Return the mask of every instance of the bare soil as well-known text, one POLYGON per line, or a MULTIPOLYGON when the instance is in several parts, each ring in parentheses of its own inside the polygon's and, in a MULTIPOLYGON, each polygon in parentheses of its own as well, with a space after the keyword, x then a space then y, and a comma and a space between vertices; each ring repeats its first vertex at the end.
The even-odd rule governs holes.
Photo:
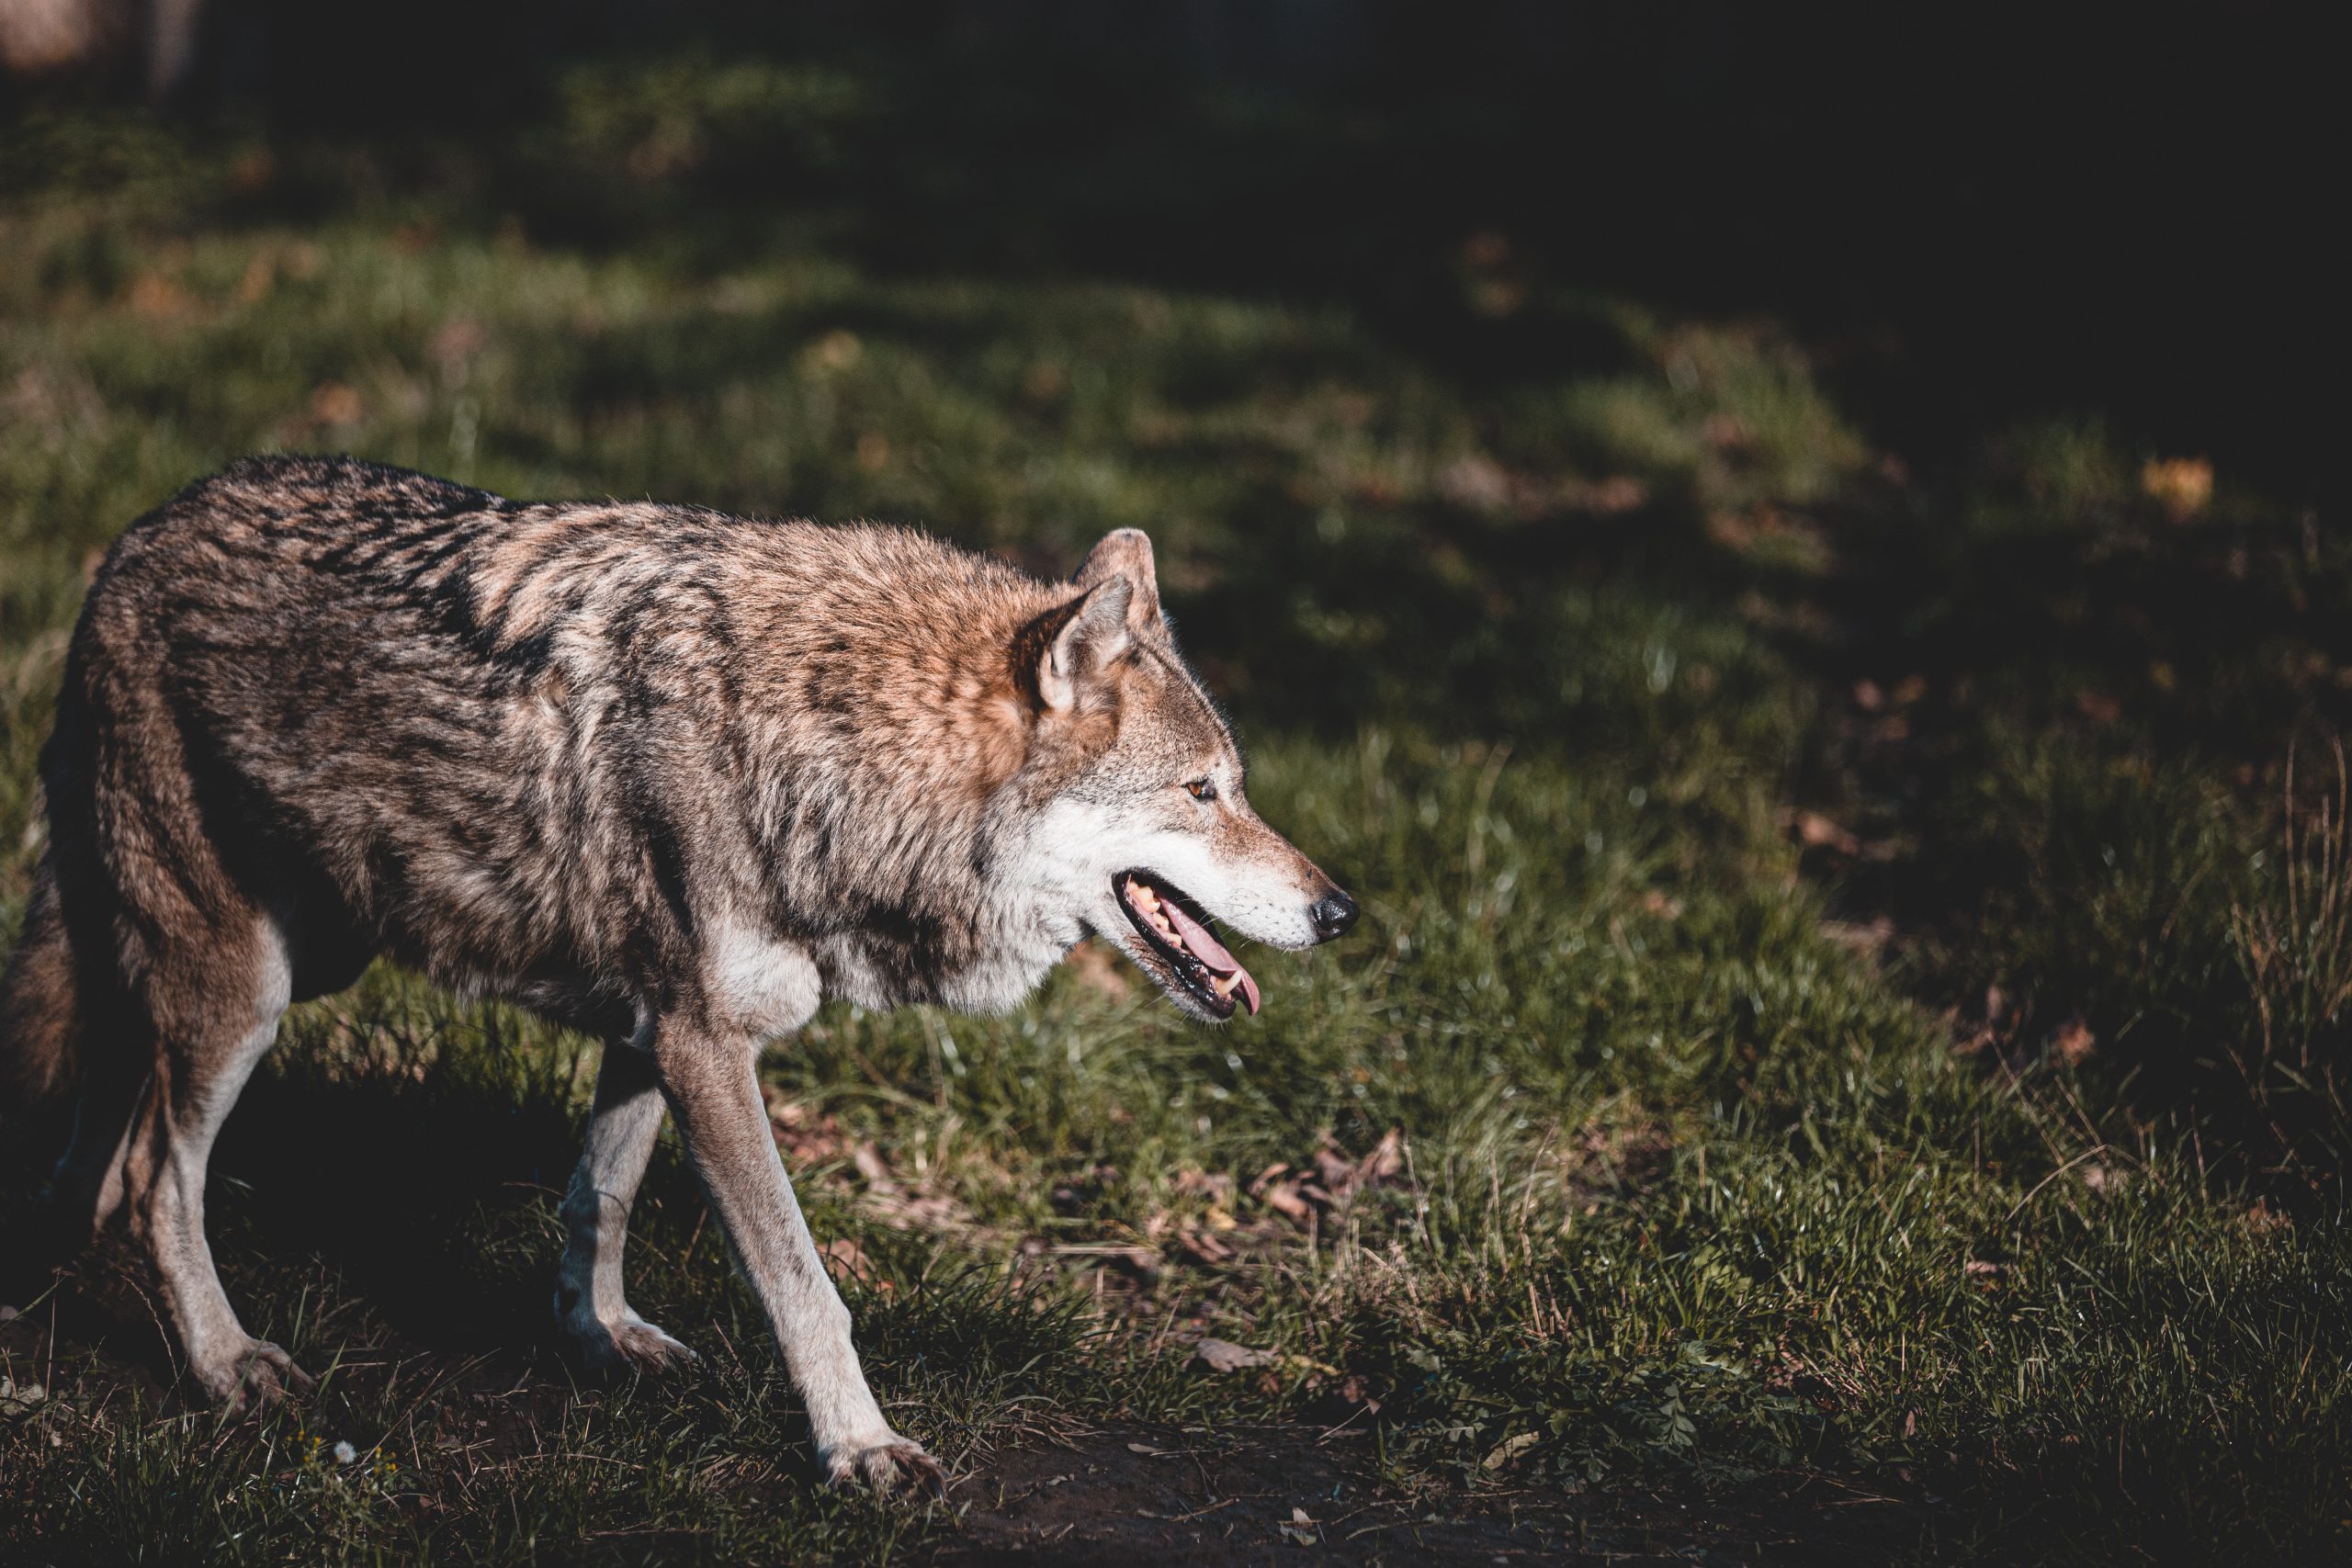
POLYGON ((1382 1483, 1368 1433, 1290 1426, 1176 1430, 1138 1426, 1101 1428, 1000 1451, 950 1492, 960 1517, 956 1534, 937 1548, 940 1562, 1077 1565, 1319 1563, 1359 1564, 1876 1562, 1924 1547, 1935 1533, 1934 1509, 1921 1501, 1857 1495, 1822 1483, 1764 1495, 1684 1502, 1617 1490, 1568 1495, 1556 1489, 1410 1494, 1382 1483))

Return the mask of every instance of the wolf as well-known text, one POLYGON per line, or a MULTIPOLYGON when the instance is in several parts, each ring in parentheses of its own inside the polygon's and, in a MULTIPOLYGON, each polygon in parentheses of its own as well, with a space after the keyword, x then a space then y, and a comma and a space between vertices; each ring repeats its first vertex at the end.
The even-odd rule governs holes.
POLYGON ((1251 810, 1231 730, 1176 649, 1143 532, 1109 533, 1064 584, 902 528, 752 518, 655 502, 523 503, 434 478, 340 457, 243 459, 133 523, 103 559, 74 633, 41 774, 50 832, 0 1000, 0 1066, 18 1116, 74 1094, 70 1133, 49 1191, 74 1241, 122 1219, 156 1278, 191 1379, 212 1399, 244 1405, 308 1383, 283 1349, 246 1333, 221 1289, 204 1232, 205 1170, 215 1135, 291 1002, 344 989, 382 953, 467 995, 505 997, 605 1043, 582 1159, 560 1207, 567 1237, 554 1299, 561 1335, 589 1371, 664 1371, 693 1354, 628 1305, 621 1266, 630 1208, 667 1111, 806 1404, 822 1473, 884 1491, 944 1484, 940 1465, 883 1417, 772 1138, 755 1070, 761 1051, 836 997, 867 1007, 1012 1008, 1089 932, 1122 949, 1184 1012, 1214 1024, 1261 1006, 1260 986, 1215 933, 1217 921, 1269 947, 1299 950, 1345 933, 1359 911, 1346 892, 1251 810))

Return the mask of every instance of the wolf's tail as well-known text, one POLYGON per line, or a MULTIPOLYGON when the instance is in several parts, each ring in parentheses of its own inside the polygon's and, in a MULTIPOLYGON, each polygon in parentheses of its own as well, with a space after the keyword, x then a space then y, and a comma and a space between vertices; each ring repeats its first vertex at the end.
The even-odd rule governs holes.
POLYGON ((74 956, 62 914, 53 858, 45 853, 35 871, 34 888, 19 938, 0 981, 0 1126, 22 1123, 62 1097, 73 1082, 85 1029, 85 1010, 74 956))

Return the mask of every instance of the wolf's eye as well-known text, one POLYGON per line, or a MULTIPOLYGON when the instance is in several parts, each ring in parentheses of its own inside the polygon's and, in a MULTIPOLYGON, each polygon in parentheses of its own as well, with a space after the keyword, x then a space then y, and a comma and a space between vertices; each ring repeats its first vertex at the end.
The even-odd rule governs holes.
POLYGON ((1204 802, 1214 801, 1218 795, 1214 781, 1204 777, 1185 784, 1184 787, 1193 798, 1204 802))

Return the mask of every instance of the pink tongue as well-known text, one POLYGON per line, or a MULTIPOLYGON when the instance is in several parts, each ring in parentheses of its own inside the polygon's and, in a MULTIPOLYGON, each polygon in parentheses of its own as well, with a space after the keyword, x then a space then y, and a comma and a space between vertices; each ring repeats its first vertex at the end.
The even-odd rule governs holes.
POLYGON ((1254 980, 1217 940, 1173 902, 1163 900, 1161 908, 1188 951, 1219 976, 1237 976, 1238 989, 1253 1016, 1260 1010, 1260 994, 1254 980))

